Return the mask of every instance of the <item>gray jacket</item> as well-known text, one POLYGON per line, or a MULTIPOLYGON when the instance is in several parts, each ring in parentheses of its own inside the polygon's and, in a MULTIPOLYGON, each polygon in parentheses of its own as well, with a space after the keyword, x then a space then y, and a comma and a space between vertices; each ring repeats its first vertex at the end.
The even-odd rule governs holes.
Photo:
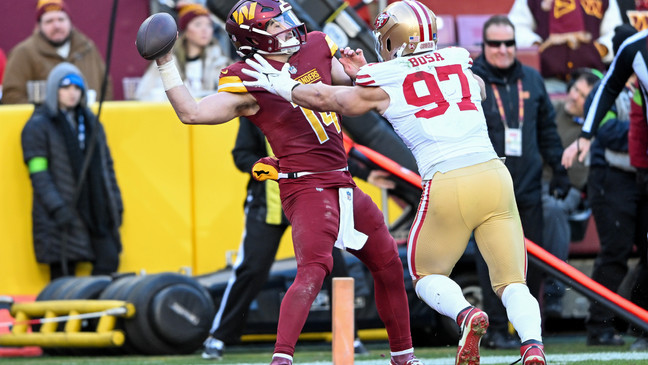
MULTIPOLYGON (((61 81, 68 73, 75 73, 83 77, 76 67, 68 63, 61 63, 52 70, 48 77, 46 91, 46 101, 42 106, 37 107, 23 129, 21 137, 24 161, 27 165, 35 157, 45 157, 47 164, 46 169, 30 173, 33 190, 33 242, 37 261, 43 263, 61 262, 61 251, 62 233, 54 218, 55 212, 65 206, 71 209, 74 216, 69 226, 66 248, 68 261, 90 261, 94 259, 90 230, 76 207, 71 204, 77 184, 78 177, 73 168, 71 160, 60 125, 62 116, 58 108, 58 89, 61 81)), ((107 215, 114 244, 121 250, 121 244, 118 229, 121 224, 123 208, 121 194, 116 180, 112 159, 103 128, 94 115, 86 106, 85 87, 78 112, 83 113, 87 124, 98 128, 95 151, 99 156, 102 186, 108 213, 107 215)))

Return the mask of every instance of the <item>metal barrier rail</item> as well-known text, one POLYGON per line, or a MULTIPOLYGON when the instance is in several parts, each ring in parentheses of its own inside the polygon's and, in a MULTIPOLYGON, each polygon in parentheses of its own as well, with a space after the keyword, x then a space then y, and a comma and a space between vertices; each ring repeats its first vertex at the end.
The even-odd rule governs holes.
POLYGON ((52 300, 11 304, 10 311, 16 321, 0 323, 0 326, 6 326, 11 327, 11 332, 0 336, 0 346, 30 346, 53 347, 114 347, 123 346, 125 339, 124 333, 120 330, 115 330, 116 317, 131 318, 135 313, 135 308, 133 304, 116 300, 52 300), (91 318, 99 318, 96 328, 93 332, 81 332, 82 321, 91 318), (40 324, 40 331, 30 333, 31 325, 40 324), (62 331, 57 331, 61 322, 66 322, 62 331))
POLYGON ((591 300, 595 300, 599 302, 614 313, 645 331, 648 331, 648 311, 640 307, 600 284, 581 272, 577 269, 556 257, 528 239, 527 238, 526 243, 529 261, 536 265, 543 271, 554 276, 584 296, 591 300))

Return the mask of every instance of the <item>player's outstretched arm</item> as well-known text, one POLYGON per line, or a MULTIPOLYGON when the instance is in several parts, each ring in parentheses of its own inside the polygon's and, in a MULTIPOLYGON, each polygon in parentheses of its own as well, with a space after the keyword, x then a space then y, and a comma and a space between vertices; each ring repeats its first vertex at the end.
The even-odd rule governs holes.
POLYGON ((255 61, 248 58, 245 62, 255 70, 242 69, 243 73, 253 78, 255 81, 243 81, 244 86, 261 87, 289 101, 306 108, 324 112, 335 112, 347 115, 360 115, 372 110, 383 113, 389 105, 389 95, 379 87, 345 86, 330 86, 322 83, 303 85, 291 78, 286 65, 280 70, 275 69, 260 54, 254 54, 255 61))
POLYGON ((180 120, 183 124, 219 124, 227 122, 239 116, 245 116, 254 114, 258 111, 259 107, 253 96, 248 93, 237 94, 224 92, 213 94, 197 102, 185 86, 180 77, 172 57, 170 53, 156 60, 159 68, 167 96, 180 120))
POLYGON ((274 69, 261 55, 255 54, 256 61, 247 58, 246 63, 255 70, 242 69, 242 72, 256 80, 252 81, 243 81, 244 85, 263 88, 301 106, 314 110, 326 112, 332 111, 350 116, 363 114, 371 110, 376 110, 383 114, 389 104, 389 95, 379 87, 367 87, 357 86, 353 87, 343 86, 331 86, 322 83, 303 85, 291 78, 285 65, 281 70, 274 69))
POLYGON ((385 91, 378 87, 370 87, 356 86, 352 87, 344 86, 332 86, 321 83, 316 84, 300 85, 292 89, 292 98, 294 103, 307 108, 318 111, 323 112, 333 111, 340 114, 351 116, 356 116, 375 110, 382 114, 389 105, 389 96, 385 91))

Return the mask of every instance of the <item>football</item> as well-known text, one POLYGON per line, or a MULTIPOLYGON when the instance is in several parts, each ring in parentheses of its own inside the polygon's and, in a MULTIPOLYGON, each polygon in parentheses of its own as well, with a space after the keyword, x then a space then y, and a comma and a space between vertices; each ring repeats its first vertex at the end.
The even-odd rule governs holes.
POLYGON ((149 16, 141 25, 137 33, 136 42, 136 46, 139 53, 142 57, 148 60, 154 60, 166 54, 172 49, 177 37, 177 26, 174 18, 169 13, 161 12, 149 16))

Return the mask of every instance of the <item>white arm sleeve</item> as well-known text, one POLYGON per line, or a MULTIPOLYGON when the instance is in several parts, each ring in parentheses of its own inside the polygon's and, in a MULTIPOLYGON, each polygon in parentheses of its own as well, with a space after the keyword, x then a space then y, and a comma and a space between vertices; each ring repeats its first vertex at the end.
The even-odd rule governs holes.
POLYGON ((622 24, 622 20, 619 7, 618 6, 617 1, 609 1, 608 9, 606 11, 603 16, 600 29, 600 36, 596 41, 606 47, 609 51, 603 59, 602 59, 604 63, 610 63, 614 56, 613 52, 612 39, 614 35, 614 28, 622 24))

